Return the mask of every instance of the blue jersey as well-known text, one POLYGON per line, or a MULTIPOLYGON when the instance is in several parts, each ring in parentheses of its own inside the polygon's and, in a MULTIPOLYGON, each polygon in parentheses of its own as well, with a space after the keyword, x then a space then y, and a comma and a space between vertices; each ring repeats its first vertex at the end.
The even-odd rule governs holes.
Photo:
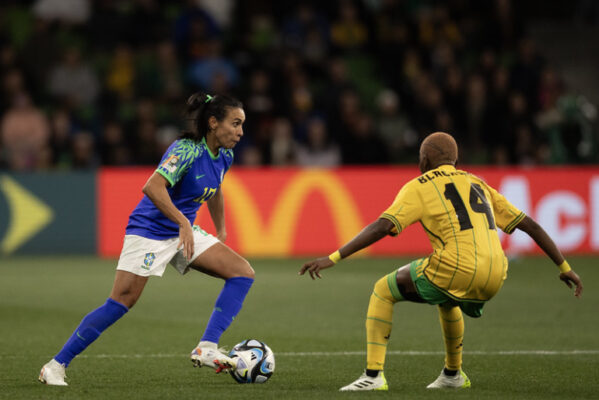
MULTIPOLYGON (((170 184, 168 191, 170 197, 175 206, 183 213, 192 224, 196 217, 196 213, 200 206, 214 195, 221 185, 224 175, 229 169, 233 161, 233 150, 220 148, 217 155, 213 155, 209 149, 204 139, 199 143, 189 139, 180 139, 171 144, 164 155, 156 172, 162 175, 170 184)), ((131 234, 158 240, 179 237, 179 228, 177 224, 166 217, 146 195, 131 213, 125 234, 131 234)))

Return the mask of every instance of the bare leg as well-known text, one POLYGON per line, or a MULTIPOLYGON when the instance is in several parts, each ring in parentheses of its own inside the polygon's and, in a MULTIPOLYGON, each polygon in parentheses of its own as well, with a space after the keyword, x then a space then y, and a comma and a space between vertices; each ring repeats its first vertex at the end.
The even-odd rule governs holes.
POLYGON ((255 273, 249 262, 242 257, 227 246, 221 243, 217 243, 209 248, 197 257, 191 264, 191 268, 212 276, 218 277, 226 280, 230 278, 239 277, 244 277, 254 279, 255 273))
POLYGON ((140 276, 127 271, 117 270, 112 290, 110 296, 110 298, 124 305, 129 309, 135 305, 141 294, 149 278, 147 277, 140 276))

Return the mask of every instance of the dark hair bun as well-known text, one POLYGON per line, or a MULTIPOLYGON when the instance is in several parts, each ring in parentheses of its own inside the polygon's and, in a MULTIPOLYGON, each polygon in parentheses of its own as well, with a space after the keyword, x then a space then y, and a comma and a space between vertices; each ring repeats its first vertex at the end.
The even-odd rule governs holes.
POLYGON ((189 113, 198 109, 204 104, 206 95, 202 92, 198 92, 190 96, 187 101, 188 109, 189 113))

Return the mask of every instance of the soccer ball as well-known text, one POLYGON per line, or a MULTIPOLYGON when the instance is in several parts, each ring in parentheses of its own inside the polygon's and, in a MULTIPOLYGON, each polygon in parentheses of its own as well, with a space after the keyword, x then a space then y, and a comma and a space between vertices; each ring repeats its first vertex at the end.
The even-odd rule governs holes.
POLYGON ((265 383, 272 375, 275 368, 275 361, 274 354, 270 348, 263 342, 253 339, 248 339, 234 346, 232 350, 229 352, 229 356, 237 361, 237 368, 231 371, 231 376, 239 383, 265 383))

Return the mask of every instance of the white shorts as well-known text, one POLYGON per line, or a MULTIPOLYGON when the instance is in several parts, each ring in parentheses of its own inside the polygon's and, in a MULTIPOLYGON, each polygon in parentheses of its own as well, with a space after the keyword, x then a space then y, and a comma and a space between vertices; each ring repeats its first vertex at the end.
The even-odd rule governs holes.
POLYGON ((125 235, 123 247, 117 266, 117 270, 127 271, 140 276, 162 276, 168 264, 172 265, 179 273, 184 274, 189 271, 191 262, 210 247, 219 242, 219 240, 211 234, 207 233, 197 226, 193 226, 194 248, 194 252, 191 260, 186 260, 181 249, 176 249, 179 242, 179 237, 161 240, 150 239, 136 235, 125 235))

